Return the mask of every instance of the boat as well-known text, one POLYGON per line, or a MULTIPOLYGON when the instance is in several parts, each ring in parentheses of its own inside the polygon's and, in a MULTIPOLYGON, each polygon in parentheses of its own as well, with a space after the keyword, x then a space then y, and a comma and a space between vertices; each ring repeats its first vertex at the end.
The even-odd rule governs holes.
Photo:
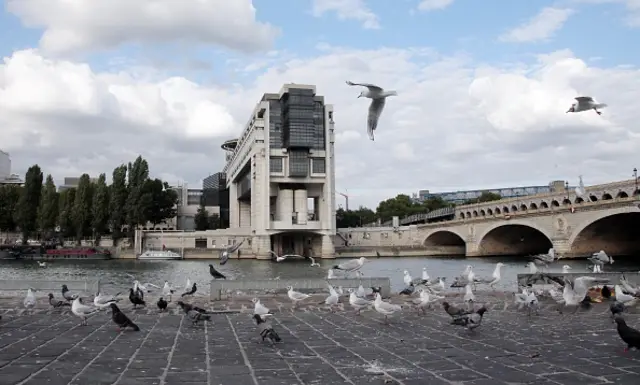
POLYGON ((112 255, 109 250, 95 247, 65 247, 47 248, 42 246, 40 247, 30 247, 20 250, 18 259, 43 260, 104 260, 111 259, 112 255))
POLYGON ((172 251, 168 250, 147 250, 138 256, 137 259, 142 260, 179 260, 183 259, 182 255, 172 251))

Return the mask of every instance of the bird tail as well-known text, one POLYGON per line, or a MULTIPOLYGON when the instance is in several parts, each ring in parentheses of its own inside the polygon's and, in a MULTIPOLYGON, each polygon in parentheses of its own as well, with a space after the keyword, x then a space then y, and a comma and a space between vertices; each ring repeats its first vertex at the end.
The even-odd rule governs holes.
POLYGON ((181 296, 181 297, 185 297, 183 296, 190 294, 187 292, 185 294, 184 292, 181 296))
POLYGON ((205 315, 201 313, 200 319, 206 321, 211 321, 211 315, 205 315))
POLYGON ((318 305, 322 305, 326 303, 325 302, 324 300, 320 302, 319 301, 318 305))
POLYGON ((133 329, 135 331, 140 331, 140 329, 137 324, 136 324, 132 322, 131 321, 131 325, 130 325, 133 329))
POLYGON ((275 331, 274 329, 270 329, 269 336, 270 339, 275 342, 281 342, 281 338, 279 336, 275 331))
POLYGON ((332 269, 341 270, 343 270, 338 266, 340 265, 336 265, 332 267, 332 269))
POLYGON ((399 94, 395 91, 390 91, 388 92, 389 96, 396 96, 399 94))

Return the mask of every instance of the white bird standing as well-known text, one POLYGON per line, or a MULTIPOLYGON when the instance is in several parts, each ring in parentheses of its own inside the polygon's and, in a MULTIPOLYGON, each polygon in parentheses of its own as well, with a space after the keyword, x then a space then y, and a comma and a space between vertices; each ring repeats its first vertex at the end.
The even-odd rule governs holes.
POLYGON ((616 301, 621 303, 626 306, 634 306, 640 299, 640 298, 627 294, 623 292, 623 288, 619 285, 615 285, 614 289, 615 297, 616 301))
POLYGON ((82 319, 81 326, 87 326, 87 317, 92 314, 97 312, 99 309, 87 306, 83 304, 81 298, 76 298, 72 304, 71 312, 82 319))
POLYGON ((426 313, 426 308, 431 308, 431 304, 444 297, 439 296, 431 295, 424 289, 420 288, 419 291, 419 298, 414 299, 412 302, 416 305, 417 309, 423 311, 421 312, 426 313))
POLYGON ((339 300, 339 296, 335 289, 330 285, 328 285, 329 293, 330 293, 328 297, 322 302, 327 305, 328 305, 330 310, 334 313, 334 306, 338 304, 339 300))
POLYGON ((412 281, 412 277, 411 276, 407 270, 404 270, 403 275, 404 273, 403 278, 405 285, 409 286, 410 285, 412 281))
POLYGON ((382 88, 373 84, 363 83, 355 83, 350 81, 346 81, 347 84, 351 86, 360 86, 367 87, 367 90, 363 90, 357 98, 366 97, 372 99, 371 103, 369 107, 367 122, 367 130, 369 138, 373 141, 374 139, 374 132, 377 128, 378 122, 385 105, 387 96, 397 96, 397 91, 386 91, 382 88))
POLYGON ((259 316, 263 319, 268 316, 272 316, 273 315, 267 307, 262 304, 258 298, 253 298, 252 301, 254 304, 254 314, 260 315, 259 316))
POLYGON ((97 294, 94 298, 94 306, 95 306, 100 309, 104 309, 110 307, 110 306, 113 302, 114 304, 118 302, 116 296, 107 295, 105 294, 97 293, 97 294))
POLYGON ((35 289, 29 288, 27 292, 26 296, 23 302, 24 306, 28 309, 32 309, 36 304, 36 298, 34 293, 35 289))
POLYGON ((162 291, 163 292, 163 296, 168 298, 170 303, 172 300, 172 296, 175 291, 169 283, 168 281, 165 281, 164 284, 162 291))
POLYGON ((192 284, 189 278, 187 278, 185 286, 185 292, 187 292, 191 290, 192 288, 192 284))
POLYGON ((371 306, 372 302, 366 298, 358 297, 353 289, 349 289, 350 294, 349 297, 349 303, 355 310, 356 308, 356 315, 360 315, 361 310, 366 307, 371 306))
POLYGON ((336 279, 335 274, 333 269, 330 269, 328 270, 327 279, 336 279))
POLYGON ((463 298, 464 302, 466 302, 468 307, 473 310, 473 304, 475 300, 475 296, 474 294, 470 283, 467 283, 465 287, 465 293, 463 298))
POLYGON ((427 268, 425 267, 423 267, 422 272, 422 280, 428 282, 430 281, 430 277, 427 271, 427 268))
POLYGON ((564 274, 568 274, 572 268, 568 265, 564 265, 562 268, 562 273, 564 274))
POLYGON ((586 96, 580 96, 575 98, 576 102, 572 103, 570 109, 566 113, 572 112, 573 113, 581 112, 591 110, 593 110, 599 115, 603 114, 597 108, 603 108, 607 107, 607 104, 601 103, 596 102, 592 97, 586 96))
POLYGON ((402 310, 402 306, 382 301, 382 297, 381 297, 380 293, 376 293, 375 296, 374 307, 377 312, 385 316, 385 322, 388 323, 388 316, 392 315, 396 312, 402 310))
POLYGON ((297 306, 297 303, 310 297, 308 294, 305 294, 300 292, 294 291, 292 286, 287 286, 288 292, 288 297, 292 300, 293 304, 293 308, 297 306))
POLYGON ((358 285, 360 286, 357 288, 356 294, 358 297, 362 297, 362 298, 366 297, 366 293, 364 287, 362 285, 358 285))
POLYGON ((492 279, 486 282, 491 288, 495 288, 494 287, 501 279, 501 269, 504 265, 504 263, 500 262, 498 262, 492 274, 492 279))

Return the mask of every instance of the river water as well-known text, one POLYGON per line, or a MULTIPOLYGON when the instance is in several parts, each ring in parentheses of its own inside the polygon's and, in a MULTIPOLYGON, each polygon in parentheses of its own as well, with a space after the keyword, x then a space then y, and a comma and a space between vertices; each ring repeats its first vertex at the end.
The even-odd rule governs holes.
MULTIPOLYGON (((337 260, 320 260, 321 267, 310 267, 308 262, 302 260, 279 262, 248 260, 230 260, 225 266, 219 266, 218 260, 150 261, 126 260, 104 260, 88 261, 58 260, 41 267, 34 261, 6 260, 0 261, 0 295, 8 295, 6 280, 47 281, 95 281, 100 279, 102 285, 110 291, 129 288, 133 279, 128 274, 134 275, 140 282, 151 282, 161 287, 166 279, 176 287, 183 287, 188 279, 199 284, 198 294, 206 295, 210 290, 206 283, 211 280, 208 267, 209 262, 230 279, 272 279, 277 277, 284 278, 326 278, 327 269, 345 259, 337 260)), ((497 262, 503 262, 502 279, 497 288, 505 290, 516 290, 516 274, 529 272, 526 264, 529 260, 524 257, 457 258, 384 257, 368 259, 361 271, 367 276, 376 277, 390 277, 393 291, 399 291, 404 287, 403 278, 403 270, 407 269, 414 278, 421 277, 422 268, 426 267, 431 277, 447 277, 450 284, 464 269, 467 264, 472 265, 478 277, 490 277, 497 262)), ((640 271, 640 258, 616 259, 614 264, 605 266, 603 271, 640 271)), ((549 272, 560 272, 564 264, 572 266, 572 272, 587 272, 587 260, 563 260, 550 267, 549 272)))

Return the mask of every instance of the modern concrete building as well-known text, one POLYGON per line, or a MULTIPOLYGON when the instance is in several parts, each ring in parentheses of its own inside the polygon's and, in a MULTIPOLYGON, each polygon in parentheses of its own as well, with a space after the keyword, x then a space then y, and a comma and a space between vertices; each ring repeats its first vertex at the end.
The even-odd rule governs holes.
MULTIPOLYGON (((64 178, 64 182, 62 185, 58 186, 58 192, 60 192, 73 188, 77 188, 79 183, 80 177, 66 177, 64 178)), ((97 183, 98 179, 99 178, 90 178, 91 182, 93 183, 97 183)))
POLYGON ((250 229, 252 253, 258 258, 270 258, 270 249, 279 254, 291 253, 330 258, 334 257, 333 237, 335 233, 334 154, 333 107, 324 103, 324 97, 316 95, 316 87, 311 85, 287 84, 276 94, 266 93, 256 106, 242 135, 236 140, 228 141, 222 145, 227 152, 224 171, 229 192, 229 230, 250 229))
POLYGON ((562 191, 572 189, 566 181, 551 181, 547 186, 531 186, 513 187, 492 189, 472 190, 432 193, 428 190, 420 190, 417 196, 414 195, 414 200, 423 201, 432 197, 439 197, 448 202, 460 204, 479 197, 484 193, 491 193, 500 195, 503 198, 511 198, 528 196, 562 191))
POLYGON ((5 185, 9 184, 16 185, 21 185, 25 182, 16 174, 11 174, 11 159, 9 153, 4 151, 0 150, 0 185, 5 185))

